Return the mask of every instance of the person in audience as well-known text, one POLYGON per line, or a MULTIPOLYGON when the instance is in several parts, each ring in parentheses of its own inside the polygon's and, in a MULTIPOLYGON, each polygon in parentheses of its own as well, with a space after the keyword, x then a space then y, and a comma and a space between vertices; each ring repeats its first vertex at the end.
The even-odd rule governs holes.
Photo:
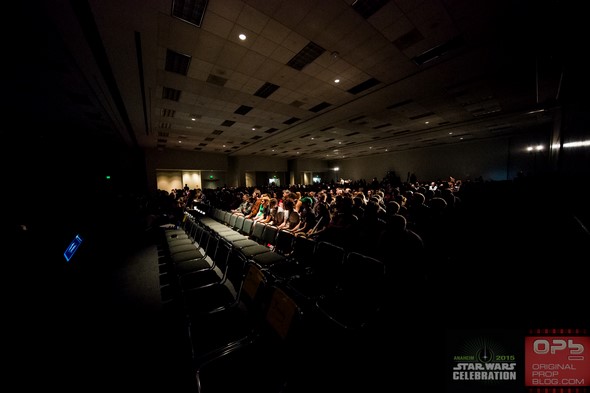
POLYGON ((242 216, 247 216, 245 215, 251 214, 250 213, 252 209, 252 202, 249 194, 245 192, 242 196, 242 201, 239 206, 235 209, 231 210, 231 212, 242 216))
POLYGON ((324 190, 316 194, 316 201, 313 207, 314 214, 316 218, 316 225, 309 230, 308 229, 307 236, 310 236, 326 227, 329 223, 331 219, 330 213, 327 200, 328 195, 324 190))
POLYGON ((319 241, 325 241, 347 248, 354 242, 357 232, 358 217, 353 214, 353 198, 349 195, 340 194, 335 197, 335 212, 332 216, 330 223, 324 228, 314 234, 314 238, 319 241))
POLYGON ((381 233, 377 241, 377 257, 385 264, 388 275, 398 283, 407 282, 415 283, 424 281, 426 275, 425 252, 425 244, 421 236, 413 230, 407 228, 407 221, 405 217, 398 214, 391 216, 385 228, 381 233))
POLYGON ((273 197, 269 201, 269 205, 268 214, 265 219, 261 221, 266 224, 272 226, 276 226, 281 222, 283 215, 282 208, 279 208, 277 199, 273 197))
POLYGON ((280 230, 283 229, 287 230, 291 230, 296 227, 299 222, 300 218, 299 213, 295 209, 295 202, 289 198, 284 201, 284 207, 283 222, 276 227, 280 230))
POLYGON ((262 201, 259 207, 259 211, 258 212, 253 218, 254 221, 264 221, 269 216, 270 210, 270 198, 268 194, 263 194, 261 197, 261 201, 262 201))
POLYGON ((299 214, 300 218, 297 224, 291 231, 296 235, 305 235, 309 230, 313 229, 316 223, 316 219, 315 215, 313 211, 313 201, 311 197, 306 196, 301 198, 301 206, 299 210, 299 214))
POLYGON ((249 218, 251 219, 255 217, 258 213, 260 208, 260 206, 262 203, 261 194, 260 190, 256 189, 255 189, 252 194, 253 203, 252 204, 251 208, 250 213, 245 216, 245 218, 249 218))

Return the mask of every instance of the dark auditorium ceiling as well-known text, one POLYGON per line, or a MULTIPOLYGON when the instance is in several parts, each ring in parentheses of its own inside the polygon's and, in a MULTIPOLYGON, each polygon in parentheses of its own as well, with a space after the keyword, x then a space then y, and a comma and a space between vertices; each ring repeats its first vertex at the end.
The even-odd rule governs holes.
POLYGON ((38 63, 17 65, 22 73, 35 73, 34 82, 18 83, 22 101, 49 123, 60 121, 96 136, 118 137, 130 146, 227 154, 231 156, 274 156, 288 158, 338 159, 499 137, 552 126, 554 109, 563 101, 570 73, 561 41, 570 39, 561 6, 542 5, 532 1, 466 0, 231 0, 192 1, 168 0, 104 0, 72 1, 46 1, 37 19, 29 9, 30 24, 37 24, 37 36, 28 38, 40 53, 38 63), (237 36, 246 34, 244 42, 237 36))

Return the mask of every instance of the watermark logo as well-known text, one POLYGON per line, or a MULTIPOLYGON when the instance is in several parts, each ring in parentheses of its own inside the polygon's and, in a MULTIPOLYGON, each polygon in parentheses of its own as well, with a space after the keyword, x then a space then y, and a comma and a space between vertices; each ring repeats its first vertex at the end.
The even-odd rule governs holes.
POLYGON ((590 336, 577 334, 576 331, 562 329, 558 330, 551 330, 547 329, 536 333, 539 335, 526 335, 525 340, 525 386, 530 387, 557 387, 561 388, 584 387, 590 387, 590 336), (545 336, 541 333, 550 333, 545 336))
POLYGON ((505 330, 480 332, 458 331, 452 332, 448 344, 447 392, 462 392, 473 391, 500 392, 517 391, 517 387, 522 388, 522 353, 521 348, 522 332, 505 330))

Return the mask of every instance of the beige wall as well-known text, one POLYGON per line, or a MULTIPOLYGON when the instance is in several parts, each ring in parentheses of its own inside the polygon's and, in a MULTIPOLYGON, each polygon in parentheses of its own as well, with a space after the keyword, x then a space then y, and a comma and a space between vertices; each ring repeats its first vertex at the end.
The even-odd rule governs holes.
MULTIPOLYGON (((519 171, 530 172, 534 157, 525 151, 526 146, 532 143, 542 143, 544 139, 542 135, 522 135, 518 137, 491 139, 480 141, 465 141, 464 143, 399 152, 395 152, 331 162, 333 166, 339 166, 338 177, 355 180, 362 179, 369 180, 376 176, 379 181, 386 176, 388 171, 393 171, 400 177, 401 181, 406 181, 409 174, 415 173, 419 181, 446 179, 450 176, 463 180, 474 180, 480 177, 486 181, 492 180, 497 181, 514 179, 519 171)), ((543 165, 544 157, 538 157, 537 167, 543 165)))
POLYGON ((157 189, 169 192, 175 189, 180 189, 184 187, 182 176, 182 171, 158 171, 157 176, 157 189))
MULTIPOLYGON (((345 179, 364 179, 369 180, 376 176, 380 181, 391 170, 403 181, 407 180, 408 174, 415 173, 419 181, 425 181, 453 177, 464 180, 480 178, 484 180, 504 180, 514 178, 519 171, 529 172, 534 169, 531 155, 523 153, 523 147, 532 140, 530 134, 517 137, 469 141, 459 144, 440 146, 400 152, 394 152, 337 161, 328 161, 307 159, 287 160, 282 158, 246 156, 229 157, 223 154, 211 154, 195 152, 150 150, 146 152, 146 163, 148 186, 161 189, 182 188, 186 183, 193 189, 193 183, 204 188, 213 188, 225 186, 244 186, 261 177, 255 174, 268 173, 271 177, 274 172, 285 174, 285 182, 309 184, 312 175, 322 173, 322 181, 330 181, 341 177, 345 179), (251 179, 247 182, 246 173, 251 173, 251 179), (333 171, 333 167, 340 167, 338 172, 333 171)), ((538 132, 536 143, 543 142, 544 134, 538 132)), ((545 157, 537 157, 537 165, 541 165, 545 157)))

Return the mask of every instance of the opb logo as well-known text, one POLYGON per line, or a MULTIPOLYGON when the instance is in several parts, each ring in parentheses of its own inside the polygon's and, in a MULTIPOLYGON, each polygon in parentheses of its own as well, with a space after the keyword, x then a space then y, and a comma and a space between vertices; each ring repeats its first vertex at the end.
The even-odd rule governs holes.
MULTIPOLYGON (((525 385, 531 387, 590 387, 590 356, 586 356, 585 349, 590 347, 590 337, 579 335, 563 335, 559 336, 525 336, 525 385)), ((571 392, 578 392, 578 389, 571 392)))
POLYGON ((567 341, 563 339, 536 339, 533 343, 533 351, 537 354, 541 355, 548 354, 555 354, 559 351, 567 351, 568 356, 567 357, 568 360, 584 360, 584 344, 574 342, 574 339, 568 339, 567 341))

